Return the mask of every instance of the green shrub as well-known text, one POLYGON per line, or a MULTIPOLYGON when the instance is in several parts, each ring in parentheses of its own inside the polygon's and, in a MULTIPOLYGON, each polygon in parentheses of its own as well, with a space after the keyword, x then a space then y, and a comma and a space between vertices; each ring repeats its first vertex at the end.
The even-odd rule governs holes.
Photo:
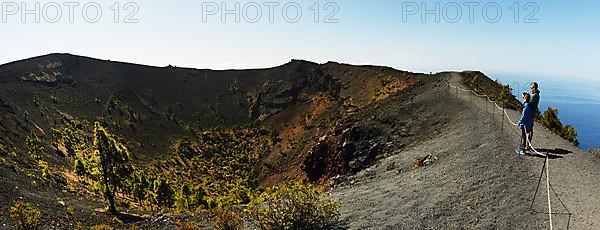
POLYGON ((44 148, 40 139, 33 129, 30 133, 25 140, 27 151, 30 157, 36 160, 42 159, 41 158, 41 154, 44 150, 44 148))
POLYGON ((170 207, 173 205, 174 201, 174 195, 175 193, 171 186, 171 185, 167 179, 160 177, 154 181, 153 186, 153 193, 155 196, 155 201, 158 206, 165 207, 170 207))
POLYGON ((562 137, 569 141, 577 146, 579 146, 579 142, 577 139, 577 132, 576 132, 574 127, 570 124, 564 127, 560 135, 562 137))
POLYGON ((41 169, 42 173, 42 178, 46 180, 51 180, 52 178, 52 174, 49 169, 48 162, 42 160, 38 160, 38 165, 41 169))
POLYGON ((539 122, 544 126, 549 129, 556 134, 569 141, 579 147, 579 143, 577 139, 577 133, 572 125, 568 125, 564 126, 563 125, 558 116, 558 109, 553 108, 549 107, 544 113, 539 122))
POLYGON ((541 120, 540 121, 542 125, 543 125, 552 131, 556 133, 559 133, 563 128, 562 124, 558 117, 558 110, 553 108, 549 107, 544 113, 541 120))
POLYGON ((38 208, 33 207, 28 203, 17 201, 11 206, 10 211, 10 218, 14 223, 16 229, 33 229, 37 228, 40 224, 41 220, 41 212, 38 208))
MULTIPOLYGON (((175 201, 176 206, 179 212, 184 212, 191 211, 191 205, 194 205, 196 197, 194 193, 195 189, 191 189, 187 184, 183 184, 180 189, 176 194, 175 201)), ((203 198, 203 194, 202 193, 201 198, 202 199, 203 198)))
POLYGON ((135 171, 132 178, 129 182, 129 186, 131 194, 136 201, 142 206, 143 206, 143 202, 147 196, 148 191, 150 187, 150 183, 151 183, 147 176, 143 172, 139 171, 135 171))
POLYGON ((511 90, 509 85, 501 85, 501 90, 497 98, 498 98, 498 102, 504 107, 508 107, 510 104, 513 99, 514 101, 514 96, 512 95, 511 90))
MULTIPOLYGON (((173 142, 172 149, 175 153, 172 158, 160 160, 152 163, 148 168, 148 173, 164 177, 176 187, 172 187, 174 204, 178 211, 194 211, 205 208, 210 209, 217 207, 226 208, 236 207, 241 204, 248 204, 258 189, 259 184, 257 178, 256 165, 267 150, 266 146, 270 144, 267 130, 247 128, 226 130, 219 128, 224 130, 199 132, 194 139, 188 138, 179 139, 173 142)), ((150 203, 156 203, 152 196, 148 196, 150 203)))
POLYGON ((76 158, 74 162, 74 164, 73 169, 76 174, 76 175, 80 176, 84 176, 86 172, 86 169, 82 159, 80 158, 76 158))
POLYGON ((589 149, 588 152, 594 156, 600 158, 600 147, 596 147, 589 149))
POLYGON ((460 73, 463 79, 463 83, 471 89, 477 93, 489 96, 491 100, 499 103, 499 105, 504 107, 508 109, 518 109, 522 108, 521 103, 512 95, 511 90, 509 85, 504 85, 497 80, 495 81, 492 80, 484 74, 480 72, 476 71, 467 71, 460 73))
POLYGON ((219 208, 215 208, 213 211, 214 217, 211 219, 214 225, 214 229, 219 230, 235 230, 243 228, 243 219, 239 212, 234 211, 230 209, 219 208))
POLYGON ((74 216, 75 212, 74 208, 71 206, 66 206, 65 210, 67 214, 68 215, 72 217, 74 216))
POLYGON ((323 194, 318 193, 317 189, 312 186, 297 182, 295 183, 287 183, 280 187, 273 187, 268 189, 250 203, 248 210, 251 217, 256 223, 259 228, 264 229, 329 229, 333 228, 338 224, 339 212, 339 204, 333 201, 323 194))
POLYGON ((174 144, 173 148, 174 152, 178 154, 179 156, 190 159, 194 157, 197 153, 198 152, 197 147, 193 145, 195 144, 193 142, 186 138, 185 138, 174 144))
POLYGON ((61 128, 53 128, 51 129, 53 140, 53 145, 62 151, 67 151, 63 153, 67 156, 74 156, 78 152, 86 150, 91 146, 87 143, 90 143, 90 139, 89 135, 84 132, 83 127, 85 127, 81 124, 82 128, 77 128, 72 123, 61 128))

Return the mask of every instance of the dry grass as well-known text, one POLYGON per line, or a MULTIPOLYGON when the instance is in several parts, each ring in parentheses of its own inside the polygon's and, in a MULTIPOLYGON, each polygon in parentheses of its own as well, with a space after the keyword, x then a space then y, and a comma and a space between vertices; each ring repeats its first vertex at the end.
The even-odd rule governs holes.
POLYGON ((214 225, 214 229, 219 230, 233 230, 242 229, 243 225, 243 220, 239 212, 232 210, 221 208, 217 208, 213 210, 214 215, 215 215, 212 219, 214 225))

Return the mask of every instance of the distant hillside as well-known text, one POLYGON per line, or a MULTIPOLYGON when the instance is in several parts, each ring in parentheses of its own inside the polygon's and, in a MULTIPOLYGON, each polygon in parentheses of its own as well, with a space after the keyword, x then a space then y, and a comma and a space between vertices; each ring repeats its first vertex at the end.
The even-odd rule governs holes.
MULTIPOLYGON (((296 60, 281 66, 267 69, 218 71, 166 67, 162 68, 101 60, 65 54, 52 54, 7 64, 0 66, 0 132, 8 134, 2 136, 2 142, 7 148, 22 147, 22 141, 32 128, 50 135, 50 130, 71 123, 89 122, 105 120, 110 130, 124 137, 137 158, 141 160, 159 159, 169 154, 171 142, 182 136, 190 136, 199 131, 217 127, 230 127, 256 123, 280 133, 281 144, 276 151, 281 152, 295 151, 293 144, 302 138, 311 138, 320 133, 324 133, 341 116, 385 99, 398 92, 411 87, 419 81, 418 75, 383 67, 369 66, 354 66, 335 63, 319 64, 296 60)), ((51 144, 47 138, 44 143, 51 144)))

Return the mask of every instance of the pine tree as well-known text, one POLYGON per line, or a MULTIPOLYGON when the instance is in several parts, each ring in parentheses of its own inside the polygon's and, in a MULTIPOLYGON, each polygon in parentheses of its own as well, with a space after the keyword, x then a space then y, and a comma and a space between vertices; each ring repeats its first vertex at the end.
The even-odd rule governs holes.
POLYGON ((170 207, 173 205, 174 199, 174 192, 169 182, 165 178, 159 177, 154 181, 153 186, 153 188, 155 196, 155 201, 158 206, 165 207, 170 207))
POLYGON ((97 122, 96 121, 94 132, 94 149, 100 160, 101 183, 103 188, 102 192, 109 204, 108 211, 116 215, 117 211, 115 205, 115 194, 118 188, 123 189, 125 185, 125 181, 129 178, 134 169, 130 162, 130 156, 126 147, 110 135, 108 131, 97 122))
POLYGON ((142 202, 145 198, 147 193, 150 186, 150 183, 145 174, 138 171, 136 171, 132 179, 130 187, 131 193, 136 200, 142 205, 142 202))
POLYGON ((563 128, 562 135, 560 135, 577 146, 579 146, 580 143, 579 142, 577 139, 577 133, 574 128, 570 123, 563 128))
POLYGON ((182 210, 189 211, 190 207, 190 197, 192 194, 192 192, 190 188, 187 184, 183 184, 179 192, 178 192, 176 196, 176 205, 179 210, 182 210))
POLYGON ((41 154, 44 150, 44 148, 41 144, 41 141, 37 134, 36 134, 34 130, 31 130, 30 134, 27 137, 25 141, 28 153, 33 159, 37 160, 41 159, 41 154))

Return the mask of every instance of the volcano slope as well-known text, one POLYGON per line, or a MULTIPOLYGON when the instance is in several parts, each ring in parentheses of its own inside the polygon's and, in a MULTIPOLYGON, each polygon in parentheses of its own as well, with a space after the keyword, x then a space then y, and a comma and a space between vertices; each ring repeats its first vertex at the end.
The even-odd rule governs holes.
MULTIPOLYGON (((444 89, 440 91, 428 91, 418 97, 414 103, 426 105, 427 111, 449 120, 437 133, 433 133, 427 138, 383 160, 351 177, 340 179, 333 191, 334 196, 342 203, 342 215, 352 229, 549 229, 547 194, 544 175, 535 201, 534 196, 545 158, 530 155, 520 156, 513 151, 519 140, 514 128, 486 99, 471 96, 470 92, 444 89), (415 167, 415 159, 421 159, 430 154, 433 160, 425 166, 415 167), (504 120, 504 127, 499 127, 504 120)), ((554 229, 597 229, 600 225, 600 194, 597 189, 600 178, 600 161, 575 147, 570 143, 537 124, 533 146, 539 150, 553 152, 556 156, 549 160, 550 182, 556 193, 550 192, 550 199, 553 213, 572 213, 571 219, 565 214, 552 215, 554 229), (563 207, 562 201, 568 210, 563 207)), ((446 73, 443 77, 453 84, 465 88, 460 73, 446 73)), ((515 111, 508 111, 509 116, 515 122, 519 114, 515 111)))
MULTIPOLYGON (((177 177, 181 172, 192 170, 184 155, 203 155, 200 137, 206 134, 229 137, 246 131, 244 127, 253 127, 261 137, 268 137, 268 143, 248 173, 253 189, 265 188, 287 180, 301 180, 318 183, 334 180, 333 196, 340 200, 342 216, 350 228, 361 229, 478 228, 531 229, 547 227, 547 215, 527 213, 542 162, 539 158, 517 156, 511 152, 516 140, 508 127, 501 133, 497 123, 484 108, 467 97, 450 95, 444 82, 451 81, 458 86, 465 73, 418 74, 377 66, 357 66, 334 63, 319 64, 296 60, 281 66, 265 69, 220 71, 166 67, 155 67, 115 62, 65 54, 53 54, 0 65, 0 225, 10 228, 13 224, 8 216, 10 206, 19 201, 30 203, 42 212, 42 228, 72 229, 78 225, 108 224, 120 228, 174 229, 182 221, 192 221, 210 229, 205 212, 177 215, 172 207, 158 208, 148 204, 136 205, 130 197, 121 197, 122 223, 101 211, 107 204, 73 173, 74 156, 81 152, 54 137, 53 130, 72 126, 80 135, 89 136, 91 122, 100 121, 128 147, 137 168, 167 178, 174 184, 188 183, 205 186, 205 174, 193 170, 188 178, 177 177), (33 133, 40 137, 41 161, 31 158, 25 141, 33 133), (433 155, 424 166, 414 169, 415 159, 433 155), (183 142, 189 143, 190 150, 180 151, 183 142)), ((536 132, 536 143, 547 149, 562 148, 573 152, 551 162, 551 178, 555 189, 572 213, 571 226, 584 229, 597 227, 597 194, 595 190, 599 163, 543 128, 536 132)), ((534 203, 534 210, 544 212, 543 189, 534 203)), ((567 223, 561 216, 555 216, 555 224, 567 223)), ((555 196, 551 203, 558 204, 555 196)))
MULTIPOLYGON (((108 61, 66 54, 52 54, 0 65, 0 179, 4 182, 0 189, 0 222, 12 225, 8 218, 9 208, 17 201, 30 203, 41 210, 43 227, 71 228, 77 224, 87 226, 108 222, 124 228, 128 223, 122 224, 100 211, 105 205, 102 197, 93 192, 88 180, 76 176, 73 168, 75 159, 91 152, 91 123, 98 121, 129 149, 137 169, 169 179, 176 193, 182 183, 198 186, 206 186, 208 175, 191 170, 189 157, 210 156, 200 144, 205 136, 232 137, 257 134, 268 143, 255 162, 251 162, 253 169, 241 172, 256 178, 247 178, 252 189, 264 188, 286 180, 325 181, 332 176, 357 173, 393 151, 413 142, 442 125, 439 121, 413 115, 425 110, 424 106, 413 104, 412 99, 434 85, 435 77, 376 66, 356 66, 334 63, 319 64, 296 60, 281 66, 266 69, 217 71, 169 67, 155 67, 108 61), (37 157, 31 154, 28 137, 36 135, 42 148, 37 157), (384 111, 389 108, 398 108, 392 117, 384 111), (186 142, 187 149, 180 147, 186 142)), ((119 198, 122 211, 136 216, 127 216, 126 222, 172 214, 172 205, 160 210, 143 200, 138 206, 130 196, 119 198)), ((168 224, 153 227, 174 227, 168 224)))

